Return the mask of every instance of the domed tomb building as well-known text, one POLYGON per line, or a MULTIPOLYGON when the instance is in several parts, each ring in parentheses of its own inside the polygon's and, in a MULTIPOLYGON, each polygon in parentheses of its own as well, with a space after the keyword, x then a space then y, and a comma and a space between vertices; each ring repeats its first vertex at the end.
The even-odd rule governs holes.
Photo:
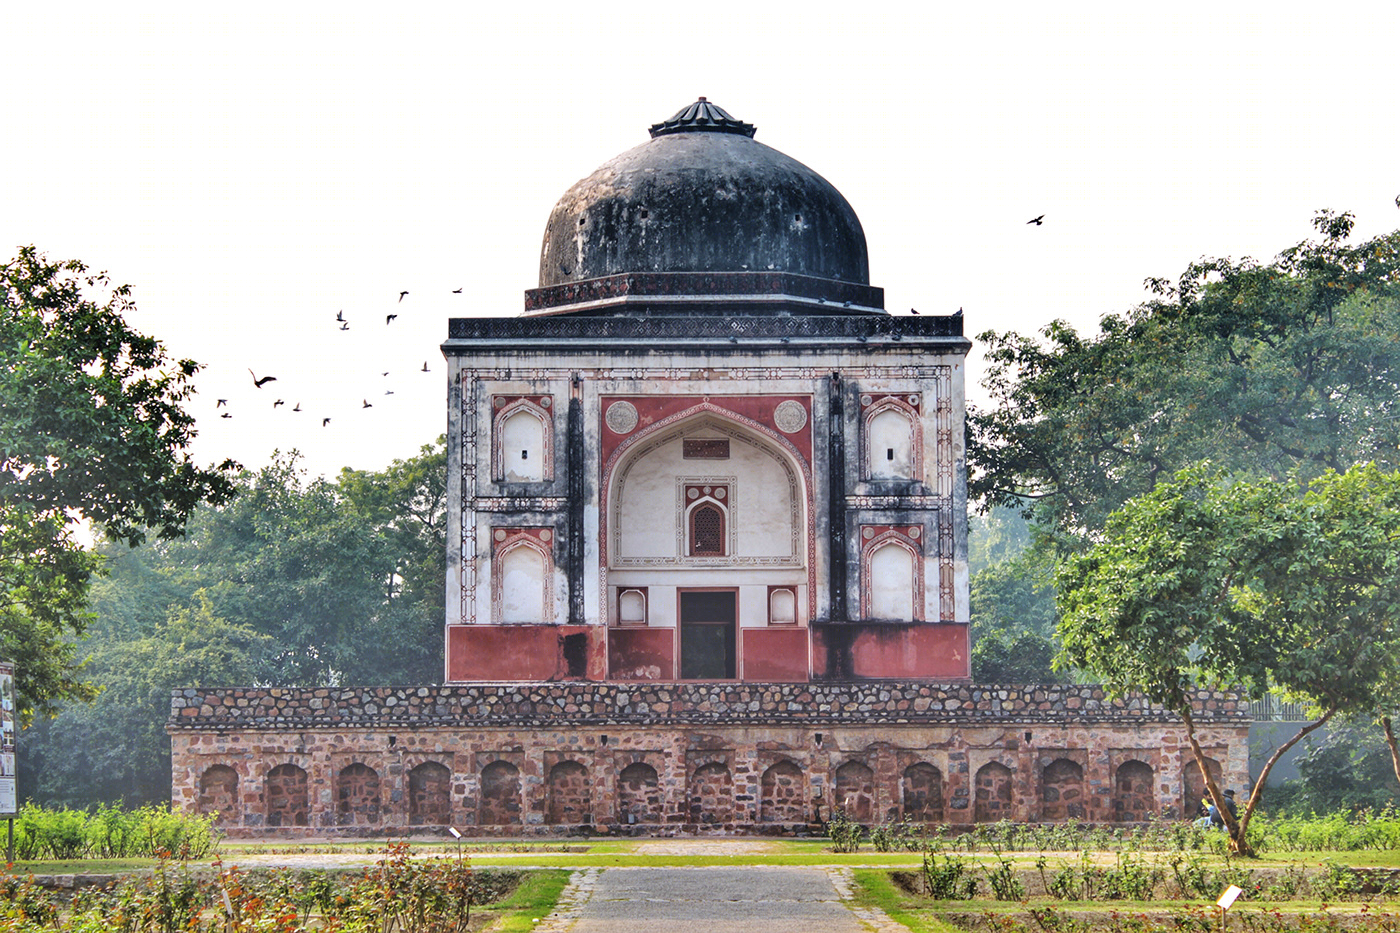
MULTIPOLYGON (((176 804, 192 810, 220 810, 228 830, 423 827, 505 835, 601 829, 636 832, 811 831, 838 806, 860 822, 897 818, 958 824, 1003 819, 1129 822, 1194 807, 1200 781, 1177 719, 1140 701, 1108 702, 1095 687, 977 687, 970 684, 963 376, 968 349, 960 315, 890 316, 870 278, 865 236, 852 205, 813 169, 755 140, 755 129, 702 98, 563 193, 544 229, 538 287, 526 292, 523 316, 451 319, 443 352, 448 362, 449 511, 445 683, 437 687, 177 691, 171 723, 176 804)), ((1225 780, 1238 784, 1246 767, 1247 720, 1237 699, 1201 695, 1202 741, 1225 780)))

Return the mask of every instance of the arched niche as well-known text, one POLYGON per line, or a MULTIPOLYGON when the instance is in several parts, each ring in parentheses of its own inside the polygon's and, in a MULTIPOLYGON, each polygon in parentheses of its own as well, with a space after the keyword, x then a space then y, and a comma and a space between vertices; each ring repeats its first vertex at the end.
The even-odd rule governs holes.
POLYGON ((859 761, 848 761, 837 769, 835 776, 835 805, 851 820, 864 823, 872 822, 874 815, 874 773, 871 768, 859 761))
POLYGON ((306 771, 294 764, 285 763, 272 768, 265 777, 266 825, 272 827, 309 826, 308 776, 306 771))
POLYGON ((905 819, 926 823, 940 823, 944 820, 943 779, 939 769, 927 763, 919 762, 910 766, 903 772, 901 784, 902 800, 902 814, 905 819))
POLYGON ((217 815, 220 828, 239 825, 241 813, 238 792, 239 780, 237 772, 231 766, 216 764, 206 769, 200 776, 199 784, 198 813, 217 815))
POLYGON ((507 542, 495 554, 497 584, 494 593, 495 621, 501 623, 541 624, 553 619, 550 585, 553 572, 552 555, 531 538, 523 537, 507 542))
POLYGON ((805 822, 807 817, 803 771, 791 760, 783 760, 766 769, 760 779, 761 798, 760 805, 760 822, 787 823, 805 822))
POLYGON ((996 822, 1010 817, 1012 797, 1012 772, 1008 767, 998 762, 989 762, 977 770, 974 781, 975 790, 974 819, 976 823, 996 822))
POLYGON ((618 815, 621 822, 630 824, 641 823, 660 823, 662 818, 662 800, 658 775, 653 767, 643 762, 634 762, 622 770, 617 779, 618 815))
POLYGON ((918 413, 903 404, 888 403, 873 410, 867 414, 865 425, 866 474, 869 479, 917 479, 917 453, 918 413))
POLYGON ((867 570, 866 591, 868 595, 867 616, 873 619, 903 621, 914 621, 918 619, 916 594, 920 592, 918 555, 903 541, 887 540, 875 544, 871 549, 865 563, 867 570))
POLYGON ((553 480, 553 426, 550 412, 541 403, 548 403, 547 399, 517 399, 506 402, 496 413, 493 425, 492 463, 494 478, 497 482, 512 483, 533 483, 553 480))
POLYGON ((409 825, 445 825, 451 823, 451 772, 445 765, 435 762, 425 762, 413 768, 409 773, 409 825))
POLYGON ((505 825, 520 824, 522 820, 521 786, 520 771, 514 764, 503 760, 495 760, 482 769, 480 780, 480 810, 478 822, 482 825, 505 825))
POLYGON ((377 825, 380 821, 380 779, 377 771, 362 763, 352 763, 339 771, 336 781, 337 809, 337 824, 343 826, 360 826, 377 825))
POLYGON ((1086 815, 1085 805, 1086 799, 1082 765, 1067 758, 1059 758, 1045 766, 1041 774, 1041 818, 1046 821, 1063 821, 1069 819, 1084 819, 1086 815))
POLYGON ((1150 819, 1155 811, 1154 798, 1154 773, 1152 767, 1143 761, 1133 759, 1122 762, 1115 772, 1113 801, 1115 822, 1144 822, 1150 819))

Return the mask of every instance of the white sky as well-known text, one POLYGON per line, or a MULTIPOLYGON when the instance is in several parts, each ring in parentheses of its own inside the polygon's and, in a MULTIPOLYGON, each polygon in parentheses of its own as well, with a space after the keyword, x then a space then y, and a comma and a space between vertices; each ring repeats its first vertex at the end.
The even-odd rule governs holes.
POLYGON ((1310 234, 1314 209, 1354 210, 1359 238, 1400 227, 1400 125, 1395 108, 1400 5, 1324 4, 1046 4, 799 5, 651 3, 391 6, 284 4, 9 4, 3 18, 0 255, 32 242, 52 259, 77 258, 135 287, 135 327, 163 339, 172 353, 200 360, 197 456, 261 466, 274 448, 301 448, 313 472, 382 467, 444 431, 445 372, 438 349, 451 316, 516 316, 536 278, 541 235, 555 199, 606 159, 647 139, 646 129, 702 95, 758 127, 757 139, 811 165, 847 196, 867 231, 872 277, 893 313, 965 311, 969 336, 988 328, 1033 331, 1059 317, 1083 327, 1140 302, 1145 277, 1175 277, 1199 255, 1269 257, 1310 234), (257 391, 246 370, 279 379, 257 391), (227 397, 232 419, 218 419, 214 399, 227 397), (333 318, 342 308, 352 330, 339 332, 333 318))

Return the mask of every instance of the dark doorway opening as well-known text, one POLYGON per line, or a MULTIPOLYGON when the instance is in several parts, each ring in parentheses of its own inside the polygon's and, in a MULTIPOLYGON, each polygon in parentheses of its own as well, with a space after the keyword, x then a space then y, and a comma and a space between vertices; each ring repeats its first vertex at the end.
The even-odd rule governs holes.
POLYGON ((737 591, 732 590, 680 591, 680 632, 681 678, 689 680, 715 679, 720 680, 737 679, 736 650, 737 591))

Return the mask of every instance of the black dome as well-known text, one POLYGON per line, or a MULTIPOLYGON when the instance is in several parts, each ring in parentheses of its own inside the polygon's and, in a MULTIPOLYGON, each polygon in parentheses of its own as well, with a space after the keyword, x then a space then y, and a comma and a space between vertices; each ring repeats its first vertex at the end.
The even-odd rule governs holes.
POLYGON ((542 245, 539 289, 552 289, 593 279, 635 273, 782 273, 868 287, 869 275, 865 236, 856 214, 840 192, 809 167, 752 139, 754 129, 702 98, 652 129, 653 139, 610 160, 566 192, 551 213, 542 245))

